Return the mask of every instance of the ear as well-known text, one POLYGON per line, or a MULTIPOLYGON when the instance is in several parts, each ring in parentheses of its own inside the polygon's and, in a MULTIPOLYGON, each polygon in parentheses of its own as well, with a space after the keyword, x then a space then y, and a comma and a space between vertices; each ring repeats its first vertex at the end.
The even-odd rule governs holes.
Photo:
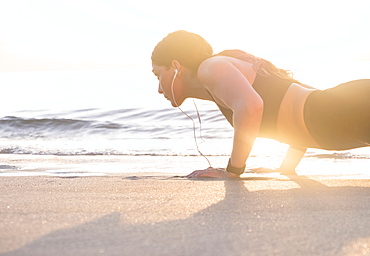
POLYGON ((181 64, 176 60, 173 60, 171 64, 171 65, 173 69, 177 69, 179 73, 180 71, 181 64))

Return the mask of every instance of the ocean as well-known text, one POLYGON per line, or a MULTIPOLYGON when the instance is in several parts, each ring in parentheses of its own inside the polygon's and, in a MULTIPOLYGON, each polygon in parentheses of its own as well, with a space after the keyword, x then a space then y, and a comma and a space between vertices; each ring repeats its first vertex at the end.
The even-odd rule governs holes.
MULTIPOLYGON (((38 157, 49 156, 74 158, 103 157, 128 158, 134 162, 135 170, 147 170, 155 172, 155 168, 140 167, 143 158, 149 158, 156 162, 160 157, 172 160, 172 165, 177 162, 172 159, 185 159, 186 168, 175 167, 182 173, 190 172, 194 169, 207 168, 209 159, 213 167, 225 167, 231 149, 232 129, 213 102, 187 99, 181 108, 194 119, 192 121, 177 109, 172 107, 167 100, 157 93, 157 80, 151 73, 151 67, 133 67, 129 68, 116 69, 16 72, 0 72, 0 82, 3 92, 0 103, 0 145, 1 163, 0 174, 12 175, 11 164, 5 159, 17 157, 38 157), (200 156, 197 146, 208 159, 200 156), (197 114, 196 107, 200 112, 200 120, 197 114)), ((365 174, 370 167, 370 147, 347 151, 329 151, 309 149, 298 169, 304 174, 365 174)), ((249 168, 261 167, 278 168, 288 146, 269 139, 257 139, 248 163, 249 168)), ((342 77, 335 76, 336 79, 320 80, 321 84, 331 85, 357 78, 353 76, 347 77, 344 73, 342 77)), ((359 62, 355 73, 358 78, 364 78, 370 63, 359 62)), ((299 72, 307 81, 300 79, 308 84, 316 81, 309 78, 310 72, 299 72)), ((173 166, 168 166, 164 163, 161 171, 174 172, 173 166)), ((134 168, 120 168, 120 172, 128 172, 134 168)), ((15 167, 17 173, 23 171, 15 167)), ((323 76, 327 73, 320 69, 323 76)), ((101 173, 109 173, 108 169, 101 173)))

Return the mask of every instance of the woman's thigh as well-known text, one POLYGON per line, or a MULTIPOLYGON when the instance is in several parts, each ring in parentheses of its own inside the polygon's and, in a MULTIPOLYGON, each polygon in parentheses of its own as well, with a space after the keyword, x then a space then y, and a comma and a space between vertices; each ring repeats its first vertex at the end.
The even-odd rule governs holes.
POLYGON ((308 99, 305 111, 305 116, 307 116, 307 126, 312 135, 323 148, 328 149, 347 149, 366 146, 370 143, 370 79, 365 79, 361 80, 357 80, 344 83, 332 88, 314 94, 313 97, 308 99))

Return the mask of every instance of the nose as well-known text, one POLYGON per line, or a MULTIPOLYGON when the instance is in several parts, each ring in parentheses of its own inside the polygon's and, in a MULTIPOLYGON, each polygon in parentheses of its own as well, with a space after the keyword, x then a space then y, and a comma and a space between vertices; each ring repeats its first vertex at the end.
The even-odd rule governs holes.
POLYGON ((159 94, 163 94, 163 93, 160 83, 158 86, 158 92, 159 94))

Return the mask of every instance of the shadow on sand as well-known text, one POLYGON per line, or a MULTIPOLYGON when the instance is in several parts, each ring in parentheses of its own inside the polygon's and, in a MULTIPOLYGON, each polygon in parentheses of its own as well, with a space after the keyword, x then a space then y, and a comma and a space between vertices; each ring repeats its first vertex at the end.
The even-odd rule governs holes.
MULTIPOLYGON (((370 188, 352 186, 330 187, 302 176, 296 177, 292 176, 289 181, 299 185, 294 188, 277 190, 266 187, 259 190, 253 187, 256 180, 252 178, 237 180, 224 180, 226 194, 223 200, 184 219, 145 224, 125 224, 120 212, 106 215, 100 219, 71 228, 50 233, 15 251, 4 253, 0 256, 81 255, 218 255, 353 255, 365 252, 370 253, 370 188)), ((194 182, 207 182, 205 179, 194 182)))

